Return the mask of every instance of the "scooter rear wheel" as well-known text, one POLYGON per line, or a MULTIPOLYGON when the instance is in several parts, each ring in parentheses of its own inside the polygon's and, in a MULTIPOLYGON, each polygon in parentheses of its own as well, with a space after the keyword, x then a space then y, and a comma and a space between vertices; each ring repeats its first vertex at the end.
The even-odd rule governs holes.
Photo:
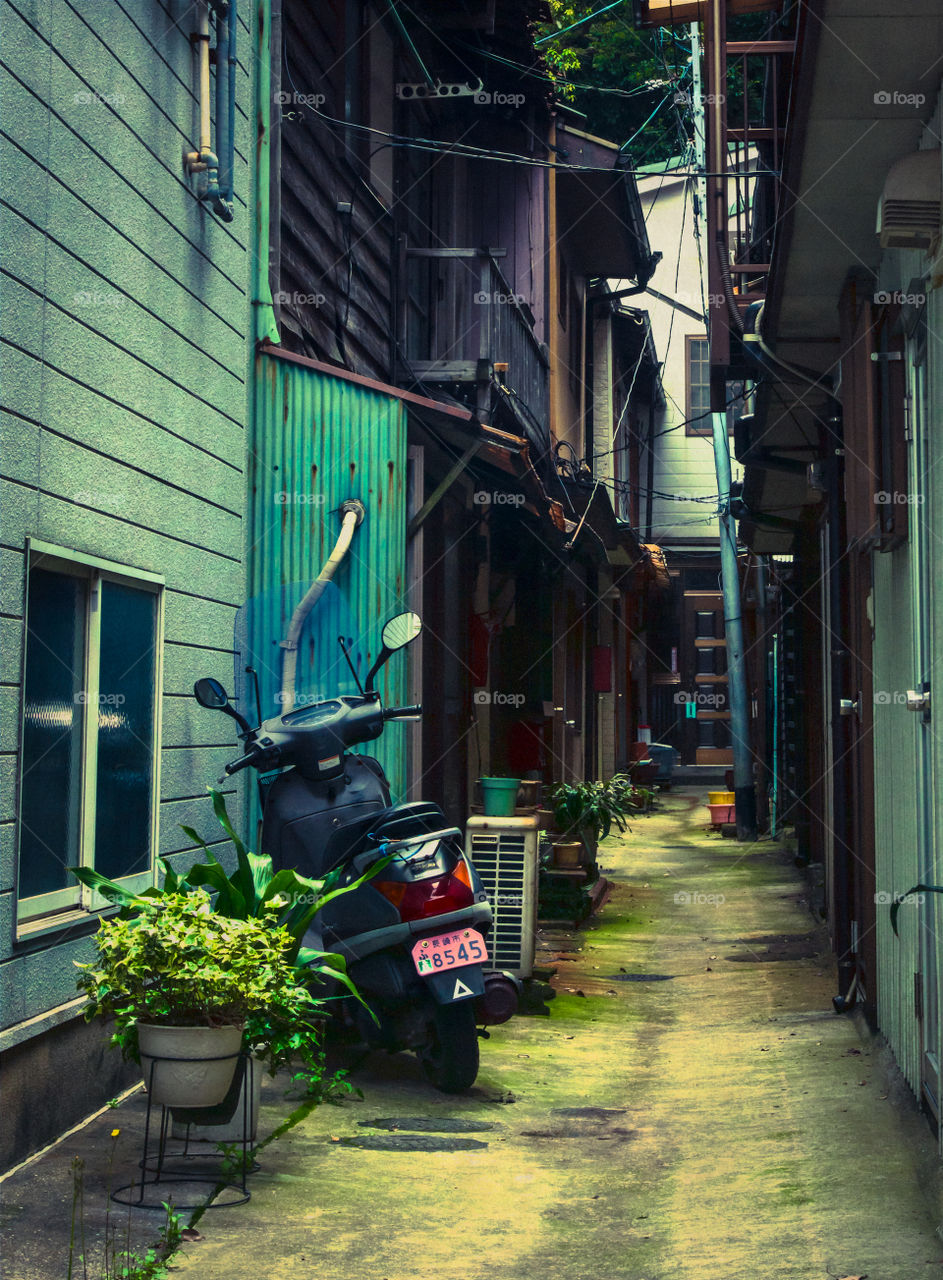
POLYGON ((474 1084, 479 1068, 479 1047, 473 1002, 469 1000, 457 1004, 438 1006, 434 1013, 431 1025, 432 1042, 418 1053, 427 1078, 439 1090, 446 1093, 461 1093, 474 1084))

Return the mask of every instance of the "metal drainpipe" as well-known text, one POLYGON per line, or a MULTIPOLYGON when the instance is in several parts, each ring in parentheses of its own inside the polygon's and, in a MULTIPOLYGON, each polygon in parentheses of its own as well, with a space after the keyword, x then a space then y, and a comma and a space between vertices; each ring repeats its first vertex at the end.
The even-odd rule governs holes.
POLYGON ((280 343, 269 279, 271 126, 272 97, 271 92, 271 0, 257 0, 256 10, 257 50, 255 113, 256 128, 255 223, 254 265, 252 302, 254 319, 253 327, 255 342, 280 343))
POLYGON ((832 727, 831 760, 834 907, 833 942, 839 969, 839 994, 849 989, 856 967, 852 949, 851 927, 852 907, 850 897, 852 885, 851 862, 852 853, 847 840, 850 819, 849 800, 850 721, 842 711, 842 702, 849 674, 849 653, 844 642, 842 582, 840 568, 844 561, 841 510, 842 461, 834 449, 829 460, 827 515, 828 588, 829 614, 828 641, 831 669, 831 721, 832 727))
POLYGON ((221 220, 228 222, 233 220, 235 99, 236 81, 236 30, 238 23, 234 0, 212 0, 216 15, 217 42, 216 47, 216 135, 218 162, 217 184, 216 193, 210 192, 211 207, 221 220))
POLYGON ((199 74, 198 79, 199 126, 199 151, 185 153, 184 161, 189 174, 198 176, 198 197, 201 201, 218 197, 218 159, 211 146, 209 27, 209 0, 200 2, 198 30, 191 38, 198 47, 199 74))
POLYGON ((653 541, 653 500, 655 456, 654 447, 656 417, 655 390, 653 385, 650 395, 649 408, 648 441, 647 476, 646 541, 650 543, 653 541))
POLYGON ((280 714, 284 715, 294 709, 298 643, 304 623, 343 560, 351 544, 355 530, 365 518, 365 507, 357 500, 348 500, 341 504, 343 514, 342 527, 335 546, 316 579, 294 610, 285 639, 280 642, 280 647, 284 650, 280 714))

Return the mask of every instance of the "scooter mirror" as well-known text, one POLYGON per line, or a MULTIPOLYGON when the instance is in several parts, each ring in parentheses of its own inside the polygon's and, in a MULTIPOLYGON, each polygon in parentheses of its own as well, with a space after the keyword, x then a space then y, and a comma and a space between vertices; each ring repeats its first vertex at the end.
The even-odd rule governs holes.
POLYGON ((229 697, 221 683, 213 678, 201 678, 194 684, 194 696, 200 705, 208 709, 224 709, 229 707, 229 697))
POLYGON ((422 622, 418 614, 414 612, 405 612, 390 619, 382 629, 382 640, 384 648, 390 652, 394 652, 404 647, 413 641, 420 633, 422 629, 422 622))

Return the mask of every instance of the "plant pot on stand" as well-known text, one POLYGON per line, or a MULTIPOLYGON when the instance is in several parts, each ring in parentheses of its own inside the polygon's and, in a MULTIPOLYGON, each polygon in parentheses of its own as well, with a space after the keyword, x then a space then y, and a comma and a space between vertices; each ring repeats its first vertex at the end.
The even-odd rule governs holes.
POLYGON ((243 1043, 243 1025, 217 1027, 160 1025, 140 1022, 137 1029, 144 1080, 153 1104, 175 1107, 209 1107, 218 1104, 225 1098, 233 1080, 243 1043))
POLYGON ((233 1080, 226 1095, 218 1105, 204 1108, 172 1107, 171 1137, 179 1140, 208 1142, 213 1144, 246 1142, 253 1143, 257 1140, 264 1063, 256 1057, 245 1057, 237 1067, 233 1080))

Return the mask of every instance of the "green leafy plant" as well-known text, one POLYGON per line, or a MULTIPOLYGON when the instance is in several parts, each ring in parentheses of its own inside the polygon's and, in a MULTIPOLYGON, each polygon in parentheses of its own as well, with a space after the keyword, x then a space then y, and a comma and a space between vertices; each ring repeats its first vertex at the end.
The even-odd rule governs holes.
POLYGON ((194 1026, 245 1025, 246 1042, 273 1072, 306 1047, 312 1052, 318 1043, 320 1003, 302 981, 291 959, 292 940, 286 929, 255 919, 232 919, 215 913, 206 892, 166 894, 157 899, 141 898, 129 918, 117 916, 103 921, 96 936, 97 960, 82 965, 78 986, 88 997, 85 1019, 106 1015, 116 1020, 112 1042, 128 1057, 138 1060, 137 1023, 194 1026))
MULTIPOLYGON (((321 1025, 337 989, 364 1003, 347 973, 344 957, 305 946, 304 937, 316 914, 334 898, 353 891, 388 864, 390 857, 379 858, 363 875, 347 884, 340 884, 345 868, 339 868, 318 881, 286 868, 276 873, 270 857, 250 851, 235 831, 227 811, 224 796, 216 788, 208 787, 217 821, 234 846, 236 868, 229 874, 193 827, 182 826, 184 833, 203 850, 207 861, 194 863, 185 874, 178 874, 166 858, 160 859, 164 874, 164 885, 135 893, 88 867, 69 868, 81 882, 120 908, 117 919, 131 926, 160 902, 191 897, 202 904, 198 912, 205 916, 209 902, 213 916, 233 922, 252 922, 260 929, 278 932, 281 961, 294 970, 294 989, 309 988, 316 997, 304 1009, 295 1002, 303 999, 298 993, 289 1004, 274 1002, 245 1011, 246 1043, 256 1047, 272 1073, 296 1059, 300 1067, 297 1077, 312 1096, 318 1094, 323 1068, 320 1040, 321 1025)), ((130 1057, 138 1054, 134 1027, 120 1022, 112 1041, 130 1057)), ((193 936, 193 963, 198 964, 199 940, 193 936)), ((156 991, 152 992, 154 1012, 158 1012, 156 991)))
POLYGON ((550 798, 557 830, 565 837, 582 839, 592 848, 609 835, 613 827, 621 834, 628 830, 627 815, 634 807, 630 802, 630 794, 634 789, 628 776, 620 774, 605 782, 601 781, 561 783, 551 789, 550 798))
POLYGON ((654 791, 640 785, 633 780, 632 774, 633 766, 629 766, 628 771, 614 776, 607 785, 611 793, 617 800, 625 813, 637 812, 642 811, 649 807, 655 795, 654 791))
POLYGON ((352 995, 358 994, 346 976, 346 965, 336 956, 304 946, 302 941, 316 914, 335 898, 356 889, 390 862, 388 857, 379 859, 359 878, 347 885, 339 884, 345 870, 340 867, 321 880, 311 879, 291 869, 275 871, 270 857, 250 851, 235 831, 228 814, 223 794, 213 787, 208 787, 217 821, 234 846, 237 867, 228 874, 196 830, 182 824, 181 829, 206 854, 206 861, 194 863, 185 874, 179 875, 166 858, 159 858, 164 874, 164 885, 135 893, 88 867, 69 867, 78 880, 121 908, 121 915, 131 917, 141 909, 142 900, 159 899, 168 894, 210 893, 215 913, 236 920, 254 919, 285 929, 291 935, 289 958, 312 974, 335 979, 346 985, 352 995))

